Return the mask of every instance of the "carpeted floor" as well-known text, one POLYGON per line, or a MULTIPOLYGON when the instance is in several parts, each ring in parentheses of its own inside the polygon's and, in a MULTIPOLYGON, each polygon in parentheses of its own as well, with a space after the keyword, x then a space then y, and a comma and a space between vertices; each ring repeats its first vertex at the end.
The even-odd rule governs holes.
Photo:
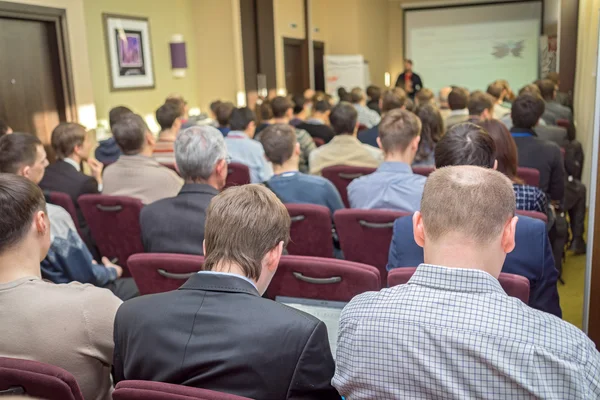
POLYGON ((565 284, 558 283, 558 288, 563 315, 563 319, 582 329, 583 304, 586 256, 584 255, 575 256, 567 252, 566 262, 563 267, 563 272, 562 276, 565 284))

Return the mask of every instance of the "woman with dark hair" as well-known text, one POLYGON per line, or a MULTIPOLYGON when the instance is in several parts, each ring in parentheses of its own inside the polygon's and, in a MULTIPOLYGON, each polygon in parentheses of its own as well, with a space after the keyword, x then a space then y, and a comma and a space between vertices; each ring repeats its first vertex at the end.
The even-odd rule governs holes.
POLYGON ((422 124, 421 137, 416 155, 412 165, 415 166, 431 166, 435 165, 435 160, 434 156, 436 143, 441 139, 444 131, 444 123, 440 112, 434 105, 428 104, 423 104, 417 108, 416 113, 422 124))
POLYGON ((494 141, 496 149, 497 170, 507 176, 513 183, 516 199, 516 207, 518 210, 531 211, 536 211, 547 214, 548 210, 548 203, 547 198, 544 192, 536 187, 524 184, 523 180, 517 176, 518 158, 517 148, 514 140, 507 128, 501 121, 491 120, 482 121, 477 124, 487 131, 494 141))

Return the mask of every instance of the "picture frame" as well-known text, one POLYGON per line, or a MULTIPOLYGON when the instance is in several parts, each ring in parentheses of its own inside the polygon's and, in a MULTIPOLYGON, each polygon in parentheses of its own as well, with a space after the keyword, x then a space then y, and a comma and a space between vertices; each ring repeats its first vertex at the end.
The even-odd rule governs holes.
POLYGON ((110 85, 111 91, 117 91, 151 89, 155 88, 155 80, 153 64, 149 18, 102 13, 103 18, 110 85))

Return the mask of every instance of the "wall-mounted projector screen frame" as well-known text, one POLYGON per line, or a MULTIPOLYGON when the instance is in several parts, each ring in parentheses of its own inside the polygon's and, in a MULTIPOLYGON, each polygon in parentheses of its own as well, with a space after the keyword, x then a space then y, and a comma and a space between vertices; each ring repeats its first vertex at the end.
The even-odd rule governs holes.
POLYGON ((403 4, 403 57, 415 60, 415 72, 420 73, 426 87, 436 90, 449 84, 465 86, 472 90, 479 89, 485 90, 488 84, 496 79, 508 79, 512 86, 517 89, 539 78, 540 70, 540 37, 543 33, 544 7, 544 0, 529 0, 477 2, 457 1, 403 4), (440 70, 444 70, 450 81, 441 85, 440 70), (514 61, 522 64, 519 68, 514 68, 514 61))

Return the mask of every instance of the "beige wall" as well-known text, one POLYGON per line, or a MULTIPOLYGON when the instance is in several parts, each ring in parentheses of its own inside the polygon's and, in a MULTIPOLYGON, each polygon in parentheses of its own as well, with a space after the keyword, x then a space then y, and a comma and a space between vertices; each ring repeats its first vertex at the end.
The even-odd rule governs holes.
POLYGON ((371 83, 383 87, 385 83, 384 75, 389 69, 388 49, 389 33, 389 0, 358 0, 358 20, 356 26, 359 27, 359 51, 369 63, 371 83))

